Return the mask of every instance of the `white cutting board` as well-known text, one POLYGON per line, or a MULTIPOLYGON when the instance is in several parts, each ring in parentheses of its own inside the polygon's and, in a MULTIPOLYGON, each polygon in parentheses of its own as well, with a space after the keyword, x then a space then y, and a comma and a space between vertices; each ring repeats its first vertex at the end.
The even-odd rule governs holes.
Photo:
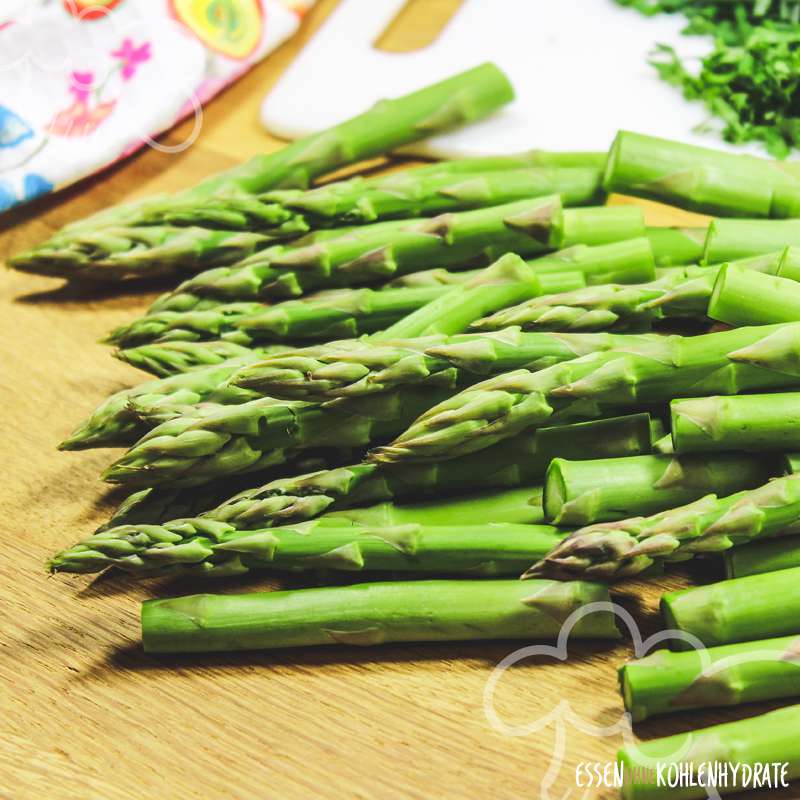
POLYGON ((494 117, 407 149, 411 152, 438 157, 507 153, 534 148, 558 150, 606 148, 620 128, 729 149, 717 134, 698 134, 691 129, 708 118, 703 105, 685 101, 677 89, 661 81, 647 60, 655 42, 671 43, 682 55, 702 55, 711 46, 704 37, 683 37, 679 32, 687 21, 680 15, 643 16, 610 0, 466 0, 431 46, 412 53, 386 53, 372 46, 404 4, 406 0, 343 0, 290 66, 262 105, 262 122, 271 133, 288 140, 315 132, 360 112, 382 97, 399 95, 490 59, 509 74, 518 98, 494 117))

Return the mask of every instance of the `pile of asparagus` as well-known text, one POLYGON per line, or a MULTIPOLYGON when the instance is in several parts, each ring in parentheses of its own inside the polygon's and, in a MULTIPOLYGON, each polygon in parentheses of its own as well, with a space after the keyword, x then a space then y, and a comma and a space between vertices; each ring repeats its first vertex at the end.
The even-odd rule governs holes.
MULTIPOLYGON (((341 643, 367 645, 390 641, 554 637, 574 610, 610 598, 608 582, 700 556, 723 557, 730 580, 664 597, 664 622, 710 650, 652 654, 621 669, 622 699, 635 721, 665 712, 792 696, 799 692, 800 535, 800 426, 800 167, 620 131, 608 153, 531 153, 436 163, 377 177, 356 177, 308 188, 320 175, 482 116, 512 99, 503 73, 488 64, 395 100, 173 196, 115 208, 66 227, 48 242, 12 260, 12 267, 79 281, 118 281, 167 276, 184 278, 142 316, 108 335, 120 358, 155 377, 106 399, 60 448, 127 447, 102 476, 133 491, 107 525, 51 558, 53 572, 93 573, 110 568, 134 575, 232 576, 255 570, 351 573, 353 584, 232 596, 208 594, 145 602, 142 611, 143 643, 150 652, 222 650, 341 643), (717 215, 706 228, 647 228, 637 205, 602 206, 611 191, 717 215)), ((793 777, 800 775, 800 752, 781 726, 799 721, 800 706, 697 733, 688 760, 789 761, 793 777)), ((612 639, 620 636, 609 604, 576 624, 573 636, 612 639)), ((630 783, 627 798, 668 797, 652 785, 630 783)), ((631 766, 661 743, 619 756, 631 766)))

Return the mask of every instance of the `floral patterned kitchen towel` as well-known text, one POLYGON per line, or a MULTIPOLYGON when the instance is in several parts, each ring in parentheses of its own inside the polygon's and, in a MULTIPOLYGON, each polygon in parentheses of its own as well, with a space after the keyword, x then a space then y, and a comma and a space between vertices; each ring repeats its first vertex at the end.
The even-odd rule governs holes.
POLYGON ((4 0, 0 9, 0 211, 73 183, 145 145, 178 151, 190 145, 202 127, 202 105, 294 33, 302 15, 316 0, 4 0), (179 120, 194 114, 195 124, 186 141, 168 148, 153 139, 179 120))

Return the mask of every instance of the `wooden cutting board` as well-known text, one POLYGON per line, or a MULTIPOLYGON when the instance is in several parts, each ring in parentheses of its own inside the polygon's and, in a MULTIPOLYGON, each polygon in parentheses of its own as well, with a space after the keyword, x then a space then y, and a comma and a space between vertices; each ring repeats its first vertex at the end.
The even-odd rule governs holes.
MULTIPOLYGON (((148 658, 139 649, 138 608, 143 598, 201 591, 247 591, 271 585, 262 578, 206 584, 48 577, 42 567, 48 555, 82 537, 105 519, 119 498, 103 488, 97 476, 115 452, 57 453, 54 447, 84 415, 111 392, 144 379, 140 373, 112 359, 98 339, 111 328, 142 313, 155 294, 80 296, 62 288, 58 281, 0 271, 0 407, 3 413, 0 503, 0 797, 12 800, 135 800, 363 798, 561 798, 575 789, 574 772, 577 762, 611 760, 620 738, 597 739, 579 730, 566 730, 564 765, 553 773, 554 790, 543 796, 540 788, 557 741, 553 726, 531 737, 506 738, 490 729, 482 708, 483 688, 493 666, 517 645, 504 643, 394 645, 373 649, 334 647, 287 652, 176 658, 148 658)), ((298 37, 210 105, 198 143, 178 156, 146 150, 100 177, 0 219, 0 260, 43 239, 59 226, 109 204, 160 191, 171 191, 280 143, 265 137, 257 122, 260 100, 336 2, 321 0, 298 37)), ((498 709, 509 722, 527 722, 566 699, 589 722, 608 723, 621 712, 614 670, 631 654, 628 642, 614 646, 574 646, 567 664, 528 660, 503 678, 498 691, 498 709)), ((626 585, 620 593, 646 631, 658 624, 653 612, 661 588, 682 585, 678 575, 649 586, 626 585)), ((742 711, 687 715, 639 726, 636 733, 651 737, 760 711, 760 706, 742 711)), ((686 223, 694 217, 648 204, 650 223, 686 223)), ((181 126, 166 137, 173 146, 188 135, 190 126, 181 126)), ((611 800, 615 791, 584 795, 611 800)))

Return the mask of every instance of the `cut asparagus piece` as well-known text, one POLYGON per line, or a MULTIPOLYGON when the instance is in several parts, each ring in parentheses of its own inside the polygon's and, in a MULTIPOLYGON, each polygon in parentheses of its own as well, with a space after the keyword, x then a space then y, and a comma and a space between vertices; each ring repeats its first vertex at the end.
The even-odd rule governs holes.
POLYGON ((546 519, 557 525, 580 526, 652 514, 692 502, 711 492, 723 497, 742 490, 758 487, 777 474, 780 466, 777 458, 761 459, 732 454, 713 457, 694 456, 646 455, 629 457, 572 461, 556 457, 549 466, 545 482, 544 507, 546 519))
POLYGON ((112 464, 102 476, 106 481, 134 486, 196 486, 225 476, 257 471, 280 464, 300 450, 314 448, 362 447, 376 441, 384 440, 402 429, 425 409, 440 401, 448 392, 435 389, 412 388, 363 399, 353 398, 334 408, 324 408, 312 403, 261 398, 234 405, 215 405, 193 410, 184 406, 167 409, 166 421, 156 425, 123 456, 112 464))
MULTIPOLYGON (((544 295, 502 310, 473 324, 473 328, 480 330, 497 330, 510 325, 519 325, 525 330, 571 331, 580 332, 607 330, 646 330, 656 321, 666 318, 705 320, 720 267, 705 267, 688 266, 673 269, 655 281, 630 285, 622 285, 611 282, 552 295, 544 295)), ((786 250, 735 262, 729 265, 776 275, 786 257, 786 250)))
POLYGON ((345 520, 323 517, 291 527, 274 527, 266 530, 242 531, 200 520, 130 528, 128 534, 118 528, 96 534, 80 546, 64 552, 49 564, 53 572, 92 573, 111 566, 141 577, 181 574, 207 577, 228 576, 261 569, 298 571, 323 568, 339 571, 392 571, 424 574, 485 576, 516 575, 534 559, 540 557, 564 536, 564 532, 547 525, 500 523, 426 525, 423 521, 400 524, 352 524, 345 520), (186 530, 192 526, 195 530, 192 536, 186 530))
POLYGON ((748 155, 734 154, 621 130, 612 144, 607 162, 604 183, 607 190, 663 202, 694 211, 731 217, 761 217, 788 218, 800 216, 800 180, 781 161, 756 158, 748 155))
POLYGON ((788 246, 796 247, 800 246, 800 220, 749 220, 715 219, 710 222, 703 253, 703 263, 716 264, 773 252, 778 249, 788 246))
POLYGON ((708 308, 708 315, 713 319, 733 325, 760 325, 784 322, 792 322, 800 320, 800 284, 793 280, 773 275, 766 275, 736 268, 731 265, 721 267, 716 280, 708 308))
POLYGON ((229 387, 224 384, 240 367, 259 355, 255 353, 226 361, 214 366, 200 368, 159 380, 148 381, 132 388, 124 389, 112 395, 105 401, 58 447, 62 450, 80 450, 101 447, 114 447, 132 444, 147 431, 148 427, 137 414, 133 406, 135 400, 143 407, 174 406, 179 404, 188 405, 204 402, 241 402, 258 396, 239 387, 229 387))
MULTIPOLYGON (((511 100, 514 92, 505 75, 490 62, 394 100, 383 100, 365 112, 324 131, 300 139, 275 152, 258 156, 231 170, 214 175, 173 197, 160 197, 112 208, 61 231, 49 242, 32 251, 18 255, 10 262, 18 269, 68 277, 113 279, 140 275, 163 274, 192 266, 184 261, 171 264, 169 236, 163 243, 160 254, 140 248, 135 260, 123 259, 127 265, 122 273, 115 264, 121 254, 120 243, 111 239, 109 248, 102 238, 111 226, 149 224, 159 220, 159 214, 179 207, 182 220, 189 218, 191 206, 231 196, 237 199, 275 188, 306 188, 314 178, 348 164, 387 152, 397 147, 484 117, 511 100), (88 253, 78 243, 95 233, 101 240, 88 253), (110 265, 103 262, 108 253, 115 255, 110 265)), ((204 262, 194 264, 194 270, 205 268, 210 260, 207 254, 204 262)), ((181 233, 176 231, 171 238, 180 238, 181 233)))
POLYGON ((641 208, 631 205, 615 205, 565 209, 563 213, 563 239, 560 246, 565 247, 582 244, 598 246, 646 236, 643 212, 641 208))
POLYGON ((800 741, 796 734, 800 719, 800 704, 757 716, 623 747, 617 757, 623 768, 622 800, 704 800, 710 795, 703 783, 717 764, 727 767, 726 777, 716 789, 721 794, 730 794, 751 787, 754 769, 767 770, 771 776, 777 763, 777 778, 773 775, 771 784, 761 784, 775 788, 781 785, 781 774, 788 781, 800 776, 800 741), (678 774, 686 774, 681 782, 688 785, 678 786, 678 774), (780 772, 783 764, 787 764, 785 774, 780 772), (657 770, 665 777, 658 781, 657 770))
POLYGON ((701 453, 727 451, 763 451, 786 450, 800 447, 800 392, 744 395, 733 397, 714 396, 671 401, 671 426, 675 453, 701 453))
POLYGON ((792 534, 800 531, 800 476, 792 475, 773 480, 755 489, 744 491, 721 498, 711 494, 694 502, 647 517, 635 517, 617 522, 600 523, 577 530, 556 547, 554 551, 527 571, 524 577, 545 576, 567 579, 583 576, 608 580, 640 573, 655 563, 686 560, 699 553, 720 553, 728 549, 777 534, 792 534))
POLYGON ((633 406, 706 393, 733 394, 747 390, 791 388, 800 385, 800 374, 796 368, 800 343, 800 324, 735 329, 691 337, 672 336, 628 342, 618 349, 593 353, 537 371, 517 370, 493 377, 465 390, 426 412, 391 444, 374 450, 372 459, 386 462, 443 459, 483 449, 528 427, 571 418, 593 418, 606 406, 633 406))
POLYGON ((800 637, 790 636, 711 648, 706 651, 671 652, 659 650, 643 658, 629 662, 620 669, 619 678, 624 704, 635 723, 654 716, 693 709, 736 705, 800 695, 800 637))
POLYGON ((727 578, 738 578, 747 576, 800 567, 800 538, 793 536, 783 536, 775 539, 762 541, 725 551, 723 555, 727 578))
POLYGON ((616 348, 648 344, 655 336, 633 337, 603 333, 586 334, 524 333, 513 327, 497 332, 423 337, 405 340, 337 342, 281 354, 246 365, 230 380, 233 385, 269 396, 323 400, 376 394, 390 389, 418 384, 444 386, 451 389, 471 383, 485 375, 502 373, 521 367, 533 370, 592 353, 616 348))
MULTIPOLYGON (((588 603, 609 601, 607 591, 603 585, 579 582, 563 584, 543 580, 532 585, 513 580, 387 582, 239 595, 200 595, 145 602, 142 607, 142 640, 146 652, 187 652, 256 649, 331 644, 373 645, 396 641, 445 641, 522 638, 555 638, 568 617, 588 603)), ((600 611, 582 617, 571 631, 575 638, 619 638, 611 611, 600 611)))
MULTIPOLYGON (((665 626, 693 634, 707 647, 800 633, 800 569, 794 568, 728 580, 695 588, 667 593, 662 597, 661 608, 665 626)), ((676 647, 684 648, 682 642, 676 639, 676 647)))
POLYGON ((702 258, 707 231, 706 227, 653 227, 647 226, 646 234, 651 244, 657 267, 668 267, 681 265, 698 264, 702 258))
POLYGON ((275 345, 254 349, 223 340, 211 340, 200 342, 172 341, 144 345, 113 352, 115 357, 141 370, 163 378, 184 373, 196 369, 218 365, 233 358, 261 357, 288 349, 285 345, 275 345))
MULTIPOLYGON (((559 194, 565 206, 582 206, 602 203, 604 199, 601 170, 594 168, 541 167, 474 172, 450 171, 448 162, 443 162, 436 172, 407 170, 373 178, 356 177, 349 180, 331 183, 287 199, 283 203, 284 207, 299 212, 313 224, 363 224, 383 219, 419 217, 502 204, 539 196, 559 194)), ((270 204, 268 194, 264 204, 270 204)))

